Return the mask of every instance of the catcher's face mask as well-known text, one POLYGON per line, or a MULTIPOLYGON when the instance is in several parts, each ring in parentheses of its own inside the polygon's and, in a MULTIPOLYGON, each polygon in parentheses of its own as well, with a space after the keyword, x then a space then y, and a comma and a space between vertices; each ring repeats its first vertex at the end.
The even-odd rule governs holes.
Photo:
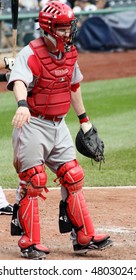
POLYGON ((45 33, 51 35, 54 39, 55 37, 57 49, 63 52, 65 51, 63 50, 68 48, 67 47, 73 44, 73 41, 76 34, 77 28, 77 19, 76 19, 72 10, 68 5, 60 3, 59 1, 51 1, 53 2, 48 2, 39 14, 39 23, 40 27, 45 33))

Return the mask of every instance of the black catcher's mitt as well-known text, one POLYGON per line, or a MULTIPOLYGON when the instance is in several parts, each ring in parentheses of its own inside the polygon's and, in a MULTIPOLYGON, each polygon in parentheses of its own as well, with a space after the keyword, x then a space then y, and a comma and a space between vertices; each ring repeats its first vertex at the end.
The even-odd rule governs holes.
POLYGON ((97 129, 92 125, 92 128, 84 134, 82 129, 80 128, 79 132, 77 134, 75 142, 78 152, 85 156, 90 158, 98 162, 104 161, 104 144, 102 140, 98 137, 97 129))

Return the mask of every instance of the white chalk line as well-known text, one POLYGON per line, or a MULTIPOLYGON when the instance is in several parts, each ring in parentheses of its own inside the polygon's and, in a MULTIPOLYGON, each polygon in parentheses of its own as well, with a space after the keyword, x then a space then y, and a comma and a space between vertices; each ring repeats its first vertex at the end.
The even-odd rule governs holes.
MULTIPOLYGON (((100 189, 98 190, 103 189, 109 189, 107 190, 114 189, 135 189, 136 187, 136 186, 107 186, 93 187, 89 186, 91 187, 83 187, 83 190, 89 190, 96 189, 94 190, 100 189)), ((15 188, 3 188, 3 187, 1 188, 5 191, 14 191, 17 189, 15 188)), ((53 190, 60 190, 60 187, 48 187, 47 185, 47 187, 50 191, 53 190)))
POLYGON ((114 227, 104 226, 100 226, 102 227, 98 227, 97 230, 102 231, 104 231, 109 232, 123 234, 121 233, 130 234, 136 234, 136 227, 128 229, 129 228, 123 227, 119 227, 115 226, 117 227, 112 226, 114 227))

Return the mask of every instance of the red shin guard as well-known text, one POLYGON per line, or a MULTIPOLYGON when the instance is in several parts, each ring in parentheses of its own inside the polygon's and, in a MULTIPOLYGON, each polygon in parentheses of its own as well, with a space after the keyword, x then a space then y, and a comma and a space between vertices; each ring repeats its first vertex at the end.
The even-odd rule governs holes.
POLYGON ((84 181, 84 174, 82 169, 76 160, 67 163, 63 165, 58 169, 57 174, 60 179, 60 183, 67 189, 68 193, 68 198, 66 199, 67 203, 67 208, 66 208, 68 216, 74 227, 77 233, 77 240, 80 245, 87 245, 91 240, 94 235, 95 235, 93 223, 90 216, 84 197, 82 190, 82 188, 84 181))
POLYGON ((38 201, 37 197, 40 196, 44 196, 40 193, 44 190, 43 189, 46 191, 47 174, 46 174, 44 165, 39 165, 20 173, 19 176, 21 180, 20 185, 20 197, 23 197, 22 198, 19 203, 18 216, 19 221, 23 232, 23 236, 20 239, 18 243, 21 249, 25 249, 35 244, 35 248, 38 250, 46 251, 46 253, 50 253, 49 252, 48 248, 45 247, 40 244, 40 225, 39 216, 38 205, 38 201))
POLYGON ((38 205, 38 201, 36 197, 30 197, 27 195, 22 199, 19 204, 18 216, 20 224, 24 232, 24 233, 20 240, 19 241, 19 246, 22 248, 26 248, 34 244, 39 244, 40 242, 40 225, 39 220, 38 205))
POLYGON ((70 193, 67 200, 68 205, 67 206, 67 212, 69 217, 77 232, 77 242, 81 245, 87 245, 91 240, 94 235, 95 235, 93 223, 90 216, 86 203, 84 197, 82 190, 74 193, 70 193))

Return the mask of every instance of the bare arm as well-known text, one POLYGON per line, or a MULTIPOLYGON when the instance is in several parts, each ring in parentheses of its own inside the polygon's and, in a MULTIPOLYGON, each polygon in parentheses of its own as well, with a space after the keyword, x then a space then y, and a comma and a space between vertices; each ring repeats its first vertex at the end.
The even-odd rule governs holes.
POLYGON ((25 84, 21 81, 16 81, 15 80, 13 89, 14 93, 17 103, 19 100, 24 100, 22 99, 26 100, 27 98, 27 90, 25 84))
POLYGON ((71 103, 75 112, 79 118, 80 126, 85 134, 88 130, 90 130, 92 126, 92 125, 87 116, 85 118, 84 116, 86 115, 86 111, 84 105, 82 97, 81 88, 79 87, 75 92, 71 92, 71 103), (82 117, 83 115, 83 119, 82 117))
POLYGON ((71 96, 72 100, 71 98, 71 103, 75 112, 77 115, 78 116, 84 113, 85 112, 85 108, 83 102, 81 90, 80 86, 76 91, 77 92, 71 92, 71 96))
MULTIPOLYGON (((15 128, 19 128, 23 126, 25 122, 29 123, 30 121, 30 112, 27 106, 27 105, 25 106, 19 106, 13 118, 12 123, 12 124, 15 128)), ((27 96, 27 90, 25 84, 21 81, 16 81, 15 80, 13 89, 14 93, 17 103, 21 100, 25 100, 26 102, 27 96)))

